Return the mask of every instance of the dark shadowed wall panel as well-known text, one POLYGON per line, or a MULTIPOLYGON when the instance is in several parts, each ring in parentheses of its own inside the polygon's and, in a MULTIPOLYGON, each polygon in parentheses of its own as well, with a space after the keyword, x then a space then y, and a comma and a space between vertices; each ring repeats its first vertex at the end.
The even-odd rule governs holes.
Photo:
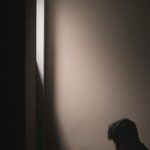
POLYGON ((1 45, 1 50, 0 59, 1 71, 0 75, 1 75, 0 79, 1 79, 0 83, 1 87, 0 95, 1 107, 1 144, 0 149, 6 149, 25 150, 25 0, 20 1, 16 0, 11 1, 3 1, 1 7, 2 5, 1 13, 3 16, 1 22, 2 26, 1 31, 1 38, 2 36, 1 45))
POLYGON ((35 77, 36 69, 36 0, 26 0, 26 51, 25 55, 26 61, 26 87, 25 85, 26 91, 26 132, 26 150, 35 150, 36 148, 36 101, 35 97, 36 75, 35 77))

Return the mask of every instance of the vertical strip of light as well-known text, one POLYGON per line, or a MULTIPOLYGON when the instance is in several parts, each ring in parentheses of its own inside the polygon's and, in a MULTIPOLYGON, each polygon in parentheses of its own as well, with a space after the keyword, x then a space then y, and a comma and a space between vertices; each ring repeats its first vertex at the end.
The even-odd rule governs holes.
POLYGON ((36 60, 40 75, 40 76, 42 82, 42 86, 44 82, 44 0, 37 0, 36 19, 36 60))

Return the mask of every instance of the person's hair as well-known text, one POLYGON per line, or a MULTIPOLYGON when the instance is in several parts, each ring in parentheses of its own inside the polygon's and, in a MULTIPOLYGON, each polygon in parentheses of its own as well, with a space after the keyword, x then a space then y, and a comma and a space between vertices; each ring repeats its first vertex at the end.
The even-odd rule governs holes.
POLYGON ((117 143, 124 143, 128 141, 130 138, 133 142, 133 140, 135 141, 139 141, 139 138, 137 128, 135 123, 127 118, 125 118, 120 120, 119 120, 115 122, 108 127, 108 139, 111 140, 112 140, 117 143))

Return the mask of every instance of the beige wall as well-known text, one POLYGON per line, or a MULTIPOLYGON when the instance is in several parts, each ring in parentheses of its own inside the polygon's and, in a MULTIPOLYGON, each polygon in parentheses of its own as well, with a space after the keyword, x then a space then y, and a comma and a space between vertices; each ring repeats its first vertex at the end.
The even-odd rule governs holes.
MULTIPOLYGON (((114 149, 113 144, 107 140, 107 126, 112 122, 123 117, 128 117, 136 122, 140 133, 141 140, 150 148, 150 115, 149 111, 150 105, 150 81, 149 77, 150 73, 148 51, 150 47, 149 43, 150 33, 149 23, 150 14, 148 8, 148 1, 142 1, 139 3, 136 1, 126 1, 116 0, 112 1, 104 0, 99 1, 93 0, 58 0, 55 2, 54 13, 54 51, 55 61, 54 65, 55 71, 54 84, 55 90, 54 107, 56 111, 57 120, 63 144, 65 145, 65 150, 103 150, 114 149)), ((50 23, 50 14, 46 14, 47 18, 50 23)))

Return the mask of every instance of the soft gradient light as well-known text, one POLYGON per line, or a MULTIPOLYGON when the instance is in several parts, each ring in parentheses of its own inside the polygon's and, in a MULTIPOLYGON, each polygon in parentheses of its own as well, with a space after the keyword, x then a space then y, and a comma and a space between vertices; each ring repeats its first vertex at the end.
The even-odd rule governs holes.
MULTIPOLYGON (((148 114, 148 108, 147 108, 149 93, 146 89, 145 81, 149 79, 146 77, 146 73, 142 72, 138 65, 140 60, 136 57, 137 45, 139 43, 133 40, 136 38, 132 24, 136 24, 137 20, 132 20, 136 15, 136 10, 133 9, 133 4, 127 2, 124 4, 117 0, 115 4, 113 1, 100 1, 94 0, 90 1, 80 0, 82 1, 66 0, 57 0, 55 11, 55 82, 55 107, 60 129, 62 133, 62 140, 66 146, 66 150, 104 150, 113 149, 112 143, 107 140, 107 127, 112 122, 123 117, 128 117, 134 120, 138 125, 142 141, 149 143, 148 142, 147 133, 150 129, 147 124, 148 114)), ((142 30, 142 23, 141 26, 137 26, 136 33, 138 35, 138 30, 142 30)), ((141 43, 141 46, 145 45, 145 43, 141 43)))
MULTIPOLYGON (((101 0, 57 0, 47 6, 47 12, 46 17, 48 25, 45 33, 49 39, 46 39, 46 51, 48 51, 47 60, 47 79, 47 93, 46 97, 49 103, 49 108, 54 107, 57 118, 57 128, 60 134, 59 137, 65 148, 62 150, 107 150, 115 148, 113 144, 107 140, 107 126, 114 121, 123 117, 128 117, 136 122, 138 127, 141 139, 148 147, 150 136, 150 122, 146 121, 150 118, 149 108, 150 104, 149 97, 150 81, 148 76, 149 70, 142 67, 148 66, 149 59, 148 61, 146 54, 145 49, 149 51, 148 30, 149 32, 148 20, 149 16, 144 9, 150 10, 144 4, 142 10, 139 14, 140 3, 135 6, 134 1, 123 1, 117 0, 113 1, 101 0), (54 46, 50 46, 53 40, 54 42, 54 46), (51 58, 54 51, 54 59, 51 58), (142 61, 142 57, 145 58, 146 61, 142 61), (55 36, 51 36, 53 32, 55 36), (143 19, 145 15, 147 18, 143 19)), ((49 118, 49 123, 51 124, 51 118, 49 118)))

